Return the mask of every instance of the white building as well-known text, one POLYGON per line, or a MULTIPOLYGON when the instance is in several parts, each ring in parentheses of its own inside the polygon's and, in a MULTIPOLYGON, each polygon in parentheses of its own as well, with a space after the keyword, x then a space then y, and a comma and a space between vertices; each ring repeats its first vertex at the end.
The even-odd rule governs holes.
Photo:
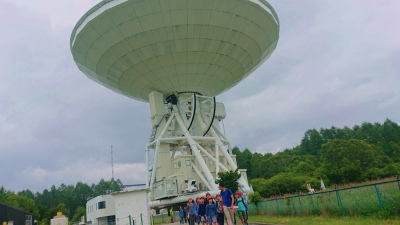
POLYGON ((115 207, 116 225, 150 225, 150 216, 149 209, 148 194, 150 191, 149 187, 143 189, 139 189, 123 191, 111 193, 115 199, 115 207))
POLYGON ((102 225, 115 225, 115 204, 114 197, 111 195, 100 195, 90 200, 86 203, 87 221, 91 221, 93 223, 91 224, 102 225))
POLYGON ((87 215, 87 222, 91 221, 93 225, 150 225, 150 218, 148 196, 150 189, 146 188, 142 189, 127 190, 118 192, 114 192, 109 195, 102 195, 90 200, 86 203, 87 215))

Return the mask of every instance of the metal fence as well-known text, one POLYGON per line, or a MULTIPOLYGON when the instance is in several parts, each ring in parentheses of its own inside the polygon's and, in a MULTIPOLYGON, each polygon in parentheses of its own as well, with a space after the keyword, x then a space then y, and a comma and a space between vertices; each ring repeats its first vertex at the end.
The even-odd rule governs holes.
POLYGON ((394 181, 336 190, 326 191, 312 194, 298 195, 293 195, 276 199, 263 201, 256 204, 252 203, 249 204, 249 215, 261 214, 291 216, 325 215, 340 216, 370 216, 374 215, 385 216, 400 216, 400 185, 399 180, 394 181))
MULTIPOLYGON (((166 214, 160 214, 156 215, 152 215, 151 218, 151 224, 154 225, 168 223, 170 223, 171 219, 171 217, 166 214)), ((174 222, 179 222, 180 220, 179 211, 174 211, 174 222)))

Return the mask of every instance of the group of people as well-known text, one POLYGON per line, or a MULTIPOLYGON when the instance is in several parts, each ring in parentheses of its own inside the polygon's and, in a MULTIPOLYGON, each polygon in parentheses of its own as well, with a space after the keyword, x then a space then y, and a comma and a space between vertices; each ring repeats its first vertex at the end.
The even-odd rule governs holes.
POLYGON ((197 197, 194 202, 193 198, 189 198, 188 202, 184 208, 180 207, 179 213, 180 217, 180 223, 183 224, 189 220, 189 225, 195 225, 195 223, 203 225, 224 225, 224 221, 226 220, 227 225, 232 225, 236 224, 235 215, 236 210, 243 225, 247 225, 248 213, 248 208, 246 200, 243 196, 243 193, 239 191, 236 192, 236 199, 233 193, 230 189, 225 187, 223 183, 219 183, 220 194, 217 194, 213 199, 210 194, 211 193, 206 193, 206 197, 197 197))

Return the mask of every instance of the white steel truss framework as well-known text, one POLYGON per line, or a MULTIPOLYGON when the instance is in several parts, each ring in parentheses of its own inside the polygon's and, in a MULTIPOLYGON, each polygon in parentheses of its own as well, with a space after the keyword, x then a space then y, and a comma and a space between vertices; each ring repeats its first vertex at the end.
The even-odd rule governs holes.
MULTIPOLYGON (((215 182, 218 172, 223 171, 235 171, 237 167, 232 154, 230 143, 219 127, 219 118, 215 113, 217 106, 214 98, 202 96, 190 93, 180 94, 177 100, 174 104, 170 104, 163 103, 167 112, 163 116, 159 115, 160 121, 157 121, 157 132, 154 128, 151 142, 146 147, 146 174, 147 180, 146 184, 153 192, 155 183, 161 180, 156 178, 157 172, 164 172, 156 170, 162 170, 166 169, 159 166, 161 160, 169 160, 160 157, 161 146, 167 145, 169 149, 171 160, 178 154, 185 156, 190 156, 195 158, 189 162, 191 168, 209 191, 217 191, 218 187, 215 182), (153 166, 151 170, 149 161, 151 148, 154 151, 153 166), (206 162, 207 158, 209 161, 208 165, 206 162), (212 160, 212 166, 210 165, 212 160)), ((243 175, 239 181, 240 189, 246 192, 250 192, 250 188, 243 175)))

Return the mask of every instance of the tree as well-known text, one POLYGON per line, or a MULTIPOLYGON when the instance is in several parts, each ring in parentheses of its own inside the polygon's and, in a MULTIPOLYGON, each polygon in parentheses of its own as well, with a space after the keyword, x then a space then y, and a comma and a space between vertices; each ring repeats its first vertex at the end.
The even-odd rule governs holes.
POLYGON ((238 147, 234 147, 232 150, 232 152, 235 156, 236 154, 236 159, 238 167, 238 168, 247 170, 247 175, 248 177, 252 177, 252 165, 251 160, 252 162, 253 153, 248 149, 246 148, 242 153, 238 147))
POLYGON ((305 134, 302 140, 300 145, 301 147, 301 152, 302 154, 306 154, 317 155, 323 143, 323 139, 320 134, 316 129, 311 129, 313 130, 308 130, 305 134))
POLYGON ((61 203, 59 204, 55 207, 50 208, 48 212, 47 218, 49 219, 57 215, 57 212, 62 212, 62 214, 68 216, 66 217, 71 217, 71 213, 70 212, 67 208, 66 204, 65 203, 61 203))
POLYGON ((22 195, 18 195, 11 191, 7 190, 2 186, 0 188, 0 202, 4 202, 3 203, 19 209, 33 213, 35 215, 39 216, 39 212, 38 207, 34 201, 34 200, 22 195))
POLYGON ((379 149, 374 145, 366 143, 365 141, 353 139, 347 140, 336 139, 334 140, 330 140, 325 144, 322 145, 321 156, 328 177, 331 182, 338 183, 348 182, 361 181, 361 176, 363 172, 367 171, 367 169, 379 166, 381 162, 379 149))
POLYGON ((223 182, 225 187, 229 188, 234 194, 239 189, 239 185, 238 180, 240 179, 241 175, 242 174, 238 173, 238 169, 234 171, 220 172, 218 173, 219 179, 216 180, 215 183, 218 184, 221 182, 223 182))
POLYGON ((74 222, 76 222, 81 221, 81 217, 84 216, 86 216, 86 209, 84 207, 80 206, 75 210, 75 211, 73 216, 71 220, 69 221, 74 222))

